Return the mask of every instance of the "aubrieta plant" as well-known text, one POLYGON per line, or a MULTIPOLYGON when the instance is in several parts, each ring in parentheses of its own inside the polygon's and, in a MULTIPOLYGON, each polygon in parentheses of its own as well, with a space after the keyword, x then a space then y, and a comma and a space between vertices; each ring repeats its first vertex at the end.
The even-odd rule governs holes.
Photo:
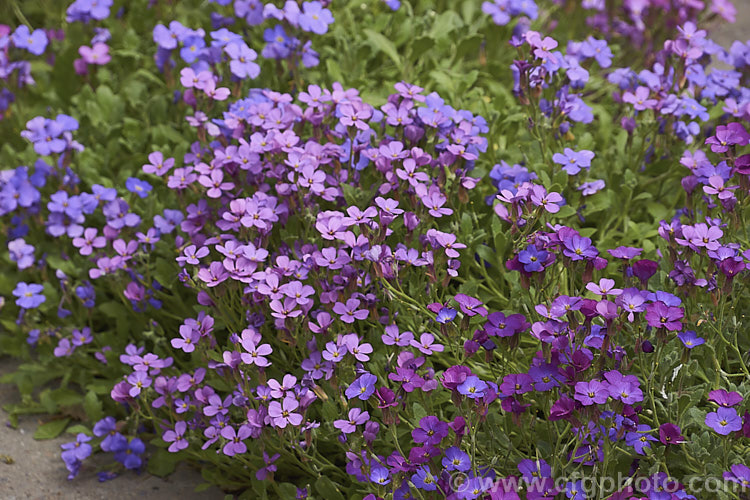
POLYGON ((18 371, 3 378, 19 387, 23 402, 7 407, 12 425, 25 412, 51 415, 34 435, 40 440, 70 434, 60 453, 68 479, 94 470, 104 482, 129 471, 168 475, 180 460, 199 466, 205 481, 241 498, 418 499, 747 499, 750 483, 750 338, 747 334, 750 202, 750 42, 720 47, 704 28, 737 15, 728 0, 556 1, 258 1, 77 0, 66 6, 34 6, 11 1, 0 29, 3 135, 0 201, 4 272, 0 274, 0 352, 24 360, 18 371))

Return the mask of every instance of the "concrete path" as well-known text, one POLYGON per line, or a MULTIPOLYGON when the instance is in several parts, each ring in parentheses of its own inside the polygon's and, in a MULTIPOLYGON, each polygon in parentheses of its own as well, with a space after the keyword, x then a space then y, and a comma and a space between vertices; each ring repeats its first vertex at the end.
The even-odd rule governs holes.
MULTIPOLYGON (((195 493, 195 488, 203 482, 199 472, 185 465, 178 466, 177 471, 163 480, 145 473, 139 474, 129 471, 112 480, 100 483, 91 464, 87 467, 85 462, 77 478, 67 481, 67 471, 60 457, 60 445, 74 440, 71 434, 64 434, 56 439, 39 441, 32 437, 39 422, 36 416, 28 416, 20 418, 18 430, 7 425, 8 413, 0 409, 0 500, 46 500, 50 499, 91 500, 155 500, 160 499, 201 500, 221 500, 225 495, 217 488, 195 493)), ((18 402, 19 396, 14 386, 0 383, 0 407, 10 403, 18 402)), ((7 358, 0 358, 0 375, 12 371, 17 363, 7 358)), ((88 460, 96 459, 96 454, 88 460)))

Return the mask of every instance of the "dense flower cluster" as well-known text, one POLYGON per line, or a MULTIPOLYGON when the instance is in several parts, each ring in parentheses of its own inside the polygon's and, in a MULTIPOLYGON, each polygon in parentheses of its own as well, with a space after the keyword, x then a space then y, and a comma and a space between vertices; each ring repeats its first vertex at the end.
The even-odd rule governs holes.
MULTIPOLYGON (((700 13, 734 16, 727 1, 626 1, 613 10, 604 2, 497 0, 477 5, 475 22, 508 42, 515 55, 494 54, 487 70, 508 87, 506 106, 481 117, 491 98, 454 95, 402 80, 387 90, 317 82, 307 72, 321 61, 310 37, 334 54, 324 37, 344 15, 327 1, 214 0, 210 31, 198 25, 199 16, 160 18, 160 2, 151 2, 147 61, 156 71, 139 73, 169 98, 145 111, 177 118, 131 149, 114 175, 101 177, 91 164, 128 142, 119 137, 97 144, 94 120, 63 108, 25 116, 17 132, 25 152, 12 156, 18 166, 0 172, 0 218, 9 277, 0 276, 8 319, 1 324, 45 365, 68 371, 86 395, 79 400, 91 422, 71 428, 76 440, 62 446, 62 459, 72 479, 101 451, 114 454, 99 479, 181 458, 201 461, 206 479, 251 498, 264 495, 363 498, 597 498, 585 480, 623 473, 629 480, 601 498, 697 498, 678 474, 723 478, 727 495, 747 487, 750 428, 748 340, 743 330, 750 262, 746 215, 750 198, 749 47, 739 42, 725 51, 696 26, 700 13), (547 11, 581 15, 594 30, 569 41, 547 17, 547 11), (624 56, 623 43, 643 43, 649 52, 640 67, 624 56), (660 18, 664 29, 647 29, 660 18), (734 69, 716 69, 714 59, 734 69)), ((109 18, 115 2, 75 0, 66 15, 85 34, 66 46, 91 102, 70 101, 86 110, 108 105, 106 87, 120 68, 111 61, 138 56, 116 49, 124 32, 109 18)), ((46 31, 0 27, 0 66, 30 82, 29 62, 10 60, 25 51, 41 56, 50 42, 46 31)), ((406 58, 391 40, 368 28, 359 56, 376 48, 393 62, 406 58)), ((471 9, 459 15, 425 14, 435 29, 470 29, 471 9)), ((416 7, 377 1, 366 15, 409 16, 416 7)), ((141 123, 128 117, 113 134, 135 134, 141 123)))

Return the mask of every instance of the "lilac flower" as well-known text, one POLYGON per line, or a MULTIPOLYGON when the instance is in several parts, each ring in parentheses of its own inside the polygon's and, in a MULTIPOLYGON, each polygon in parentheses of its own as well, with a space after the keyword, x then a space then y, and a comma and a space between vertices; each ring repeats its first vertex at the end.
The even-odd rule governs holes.
POLYGON ((20 25, 15 30, 11 38, 15 47, 26 50, 33 54, 38 56, 44 53, 48 43, 48 39, 43 29, 36 29, 32 33, 27 25, 20 25))
POLYGON ((385 333, 380 337, 385 345, 397 345, 402 347, 409 346, 414 339, 413 333, 409 331, 400 332, 396 324, 385 327, 385 333))
POLYGON ((742 429, 742 419, 734 408, 720 407, 715 412, 711 412, 706 415, 705 424, 710 427, 719 434, 723 435, 727 435, 734 431, 738 431, 742 429))
POLYGON ((586 285, 586 289, 598 295, 605 297, 609 295, 618 296, 622 294, 624 290, 615 288, 615 281, 607 278, 602 278, 598 284, 591 282, 586 285))
POLYGON ((365 373, 359 377, 349 386, 345 392, 348 399, 356 397, 364 401, 368 399, 375 392, 375 384, 377 381, 377 377, 369 373, 365 373))
POLYGON ((610 396, 606 386, 602 383, 595 380, 588 382, 577 382, 575 385, 575 399, 585 406, 588 406, 596 404, 604 404, 610 396))
POLYGON ((34 246, 27 244, 23 238, 18 238, 8 242, 8 248, 11 260, 17 264, 19 270, 23 270, 32 266, 34 262, 34 246))
POLYGON ((158 151, 149 154, 148 159, 149 163, 142 166, 143 172, 157 175, 158 176, 162 176, 168 172, 174 166, 175 162, 174 158, 167 158, 165 161, 163 154, 158 151))
POLYGON ((338 420, 334 421, 334 427, 340 430, 345 434, 349 434, 355 432, 356 426, 364 424, 369 420, 370 416, 367 411, 363 411, 358 408, 353 408, 348 411, 348 420, 338 420))
POLYGON ((299 16, 298 21, 301 29, 321 35, 328 31, 328 26, 334 22, 334 18, 330 11, 322 6, 320 1, 307 1, 302 4, 302 11, 299 16))
POLYGON ((346 304, 339 302, 336 303, 333 308, 333 312, 341 316, 341 321, 348 323, 352 323, 356 320, 363 320, 367 318, 369 314, 369 311, 365 309, 357 309, 360 305, 361 301, 357 299, 347 299, 346 304))
POLYGON ((102 248, 106 246, 106 238, 103 236, 97 236, 98 229, 94 228, 86 228, 81 237, 74 238, 72 242, 74 247, 79 248, 79 253, 82 255, 90 255, 93 251, 94 248, 102 248))
POLYGON ((263 367, 270 366, 271 363, 265 358, 274 351, 269 344, 262 344, 256 347, 256 343, 246 339, 244 334, 240 345, 248 352, 241 354, 241 359, 243 363, 250 365, 254 364, 259 367, 263 367))
POLYGON ((186 448, 190 445, 184 436, 187 429, 187 423, 184 421, 178 421, 175 425, 174 430, 170 429, 164 432, 162 438, 166 443, 171 443, 167 451, 174 453, 186 448))
POLYGON ((419 349, 423 353, 427 355, 431 355, 435 352, 443 352, 444 346, 440 344, 435 342, 435 337, 430 333, 422 333, 419 341, 413 339, 410 343, 411 346, 419 349))
POLYGON ((129 391, 129 395, 134 398, 138 396, 143 389, 150 387, 152 383, 152 379, 148 375, 148 371, 138 371, 134 372, 127 377, 127 381, 131 386, 129 391))
POLYGON ((560 209, 558 203, 564 200, 559 193, 553 192, 547 193, 543 186, 535 185, 532 190, 532 193, 530 199, 535 206, 543 207, 548 213, 558 213, 560 209))
POLYGON ((44 288, 43 285, 35 284, 28 284, 24 282, 19 282, 13 291, 13 295, 17 297, 15 304, 24 309, 34 309, 46 301, 46 297, 42 293, 44 288))
POLYGON ((233 75, 241 79, 248 78, 255 79, 260 73, 260 66, 254 62, 257 57, 257 53, 241 41, 234 41, 226 46, 224 50, 230 58, 230 69, 233 75))
POLYGON ((456 389, 459 393, 472 399, 478 399, 484 397, 485 392, 488 388, 488 384, 477 377, 473 375, 467 377, 464 381, 457 386, 456 389))
POLYGON ((633 105, 635 110, 640 111, 655 108, 658 103, 657 99, 649 99, 650 92, 649 87, 639 86, 634 93, 627 91, 623 94, 622 101, 633 105))
POLYGON ((294 412, 299 406, 299 402, 295 399, 291 397, 286 397, 281 403, 274 401, 269 404, 268 410, 268 414, 272 421, 273 425, 279 428, 285 428, 287 425, 298 426, 302 423, 303 417, 299 414, 294 412))
POLYGON ((565 147, 564 154, 556 153, 553 156, 553 161, 558 164, 570 175, 574 175, 580 172, 582 168, 590 169, 591 161, 595 155, 592 151, 584 150, 577 152, 565 147))
POLYGON ((247 425, 242 425, 236 430, 230 424, 221 429, 221 436, 228 440, 222 450, 225 456, 233 456, 237 454, 242 454, 247 452, 247 447, 243 441, 250 437, 252 433, 251 428, 247 425))
POLYGON ((153 188, 149 183, 145 182, 133 177, 131 177, 126 180, 126 187, 129 191, 137 194, 140 198, 144 198, 148 196, 148 194, 153 188))
POLYGON ((188 325, 181 325, 179 329, 180 337, 171 339, 171 345, 176 349, 181 349, 187 353, 193 352, 195 349, 195 345, 200 341, 200 333, 188 325))

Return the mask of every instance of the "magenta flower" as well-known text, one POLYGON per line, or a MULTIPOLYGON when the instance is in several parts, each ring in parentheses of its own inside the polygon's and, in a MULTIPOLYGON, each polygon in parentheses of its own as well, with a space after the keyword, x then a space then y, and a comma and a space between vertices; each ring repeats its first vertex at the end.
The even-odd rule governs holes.
POLYGON ((109 54, 109 47, 104 43, 101 42, 93 44, 93 47, 81 46, 78 51, 85 63, 96 65, 104 65, 111 61, 111 57, 109 54))
POLYGON ((646 312, 645 317, 649 325, 654 328, 665 328, 670 331, 676 331, 681 329, 682 325, 681 319, 683 318, 684 312, 682 308, 669 306, 661 302, 655 302, 646 306, 646 312))
POLYGON ((487 317, 488 313, 487 309, 483 307, 483 303, 477 299, 469 296, 465 294, 459 293, 454 298, 459 305, 462 312, 468 316, 474 316, 478 314, 483 317, 487 317))

